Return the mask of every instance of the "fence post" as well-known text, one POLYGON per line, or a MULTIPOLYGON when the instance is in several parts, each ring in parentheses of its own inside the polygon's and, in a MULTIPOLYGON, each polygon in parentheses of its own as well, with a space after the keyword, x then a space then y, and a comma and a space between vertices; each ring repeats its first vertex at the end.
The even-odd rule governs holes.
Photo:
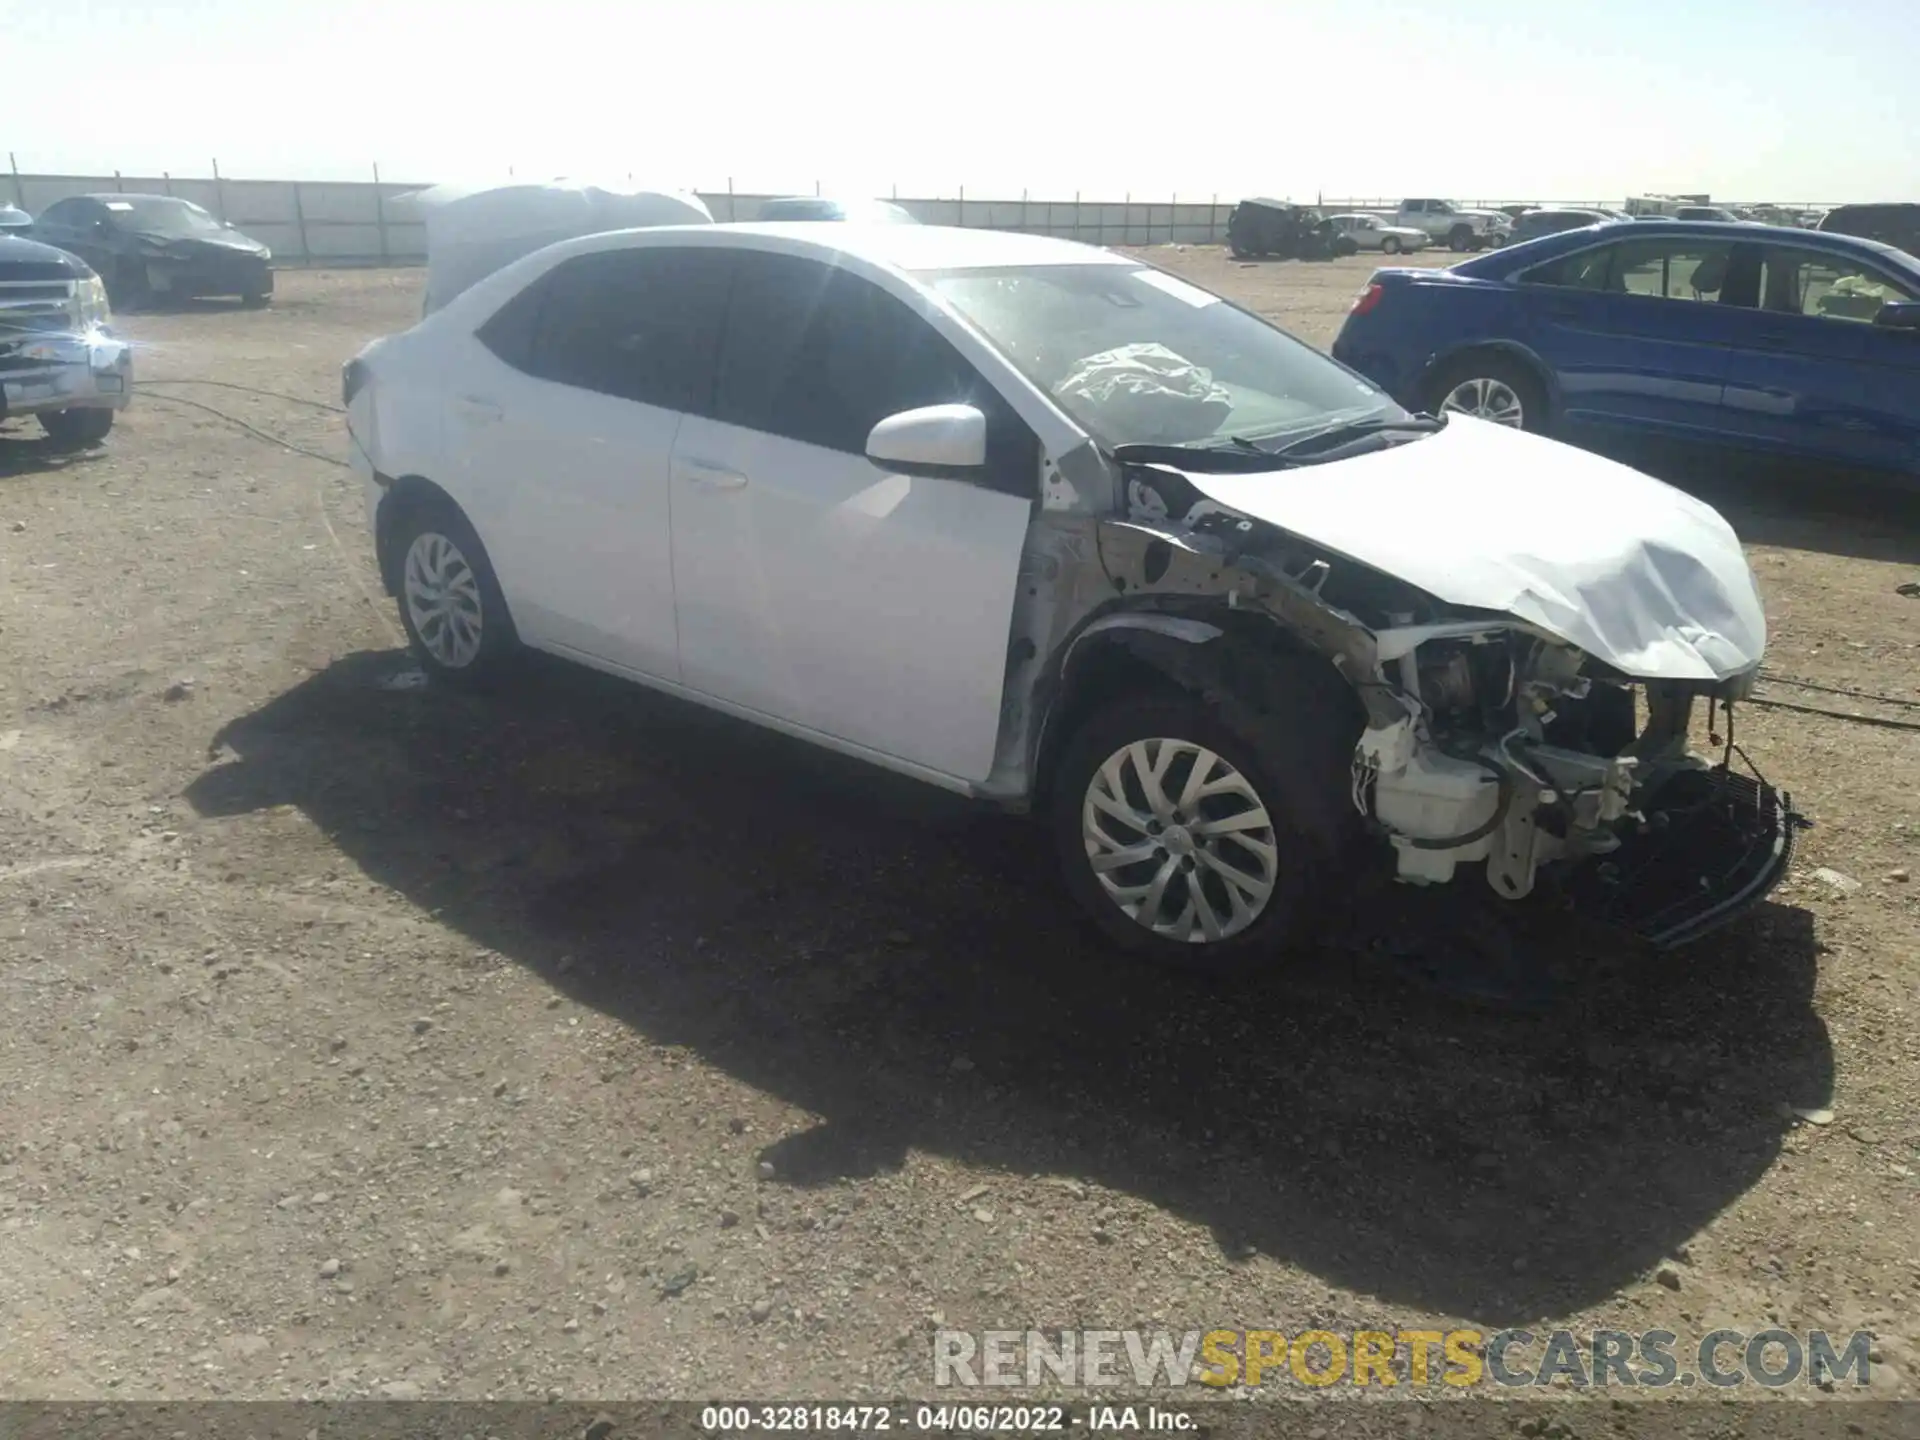
POLYGON ((957 226, 961 228, 965 227, 965 196, 964 185, 960 185, 958 193, 958 213, 957 226))
POLYGON ((1072 226, 1072 237, 1077 243, 1081 232, 1081 192, 1076 191, 1075 196, 1072 226))
POLYGON ((216 210, 217 217, 224 223, 227 218, 224 202, 224 191, 216 157, 211 160, 212 171, 215 190, 216 210))
POLYGON ((292 182, 292 193, 296 215, 296 222, 300 244, 302 264, 310 265, 312 256, 309 247, 307 230, 300 185, 297 180, 292 182))
POLYGON ((15 202, 20 208, 25 209, 25 200, 22 182, 14 152, 9 151, 10 170, 12 175, 15 202))
POLYGON ((1123 201, 1122 228, 1122 235, 1119 243, 1124 246, 1130 242, 1131 210, 1131 198, 1130 190, 1125 193, 1123 201))
POLYGON ((1028 203, 1029 191, 1023 187, 1019 227, 1022 234, 1029 232, 1028 203))
POLYGON ((1208 244, 1217 243, 1218 199, 1217 191, 1212 196, 1209 207, 1208 226, 1208 244))
POLYGON ((117 169, 114 173, 114 177, 116 189, 116 193, 123 193, 124 189, 120 172, 117 169))
POLYGON ((163 171, 163 189, 168 196, 171 196, 171 182, 170 173, 163 171))
POLYGON ((733 179, 730 175, 727 179, 727 221, 732 222, 737 220, 737 205, 735 197, 733 179))
POLYGON ((387 224, 384 212, 384 199, 378 163, 374 162, 372 166, 375 190, 376 218, 380 258, 383 266, 390 264, 389 240, 387 224))
POLYGON ((1171 196, 1168 235, 1168 243, 1178 243, 1178 206, 1177 191, 1171 196))

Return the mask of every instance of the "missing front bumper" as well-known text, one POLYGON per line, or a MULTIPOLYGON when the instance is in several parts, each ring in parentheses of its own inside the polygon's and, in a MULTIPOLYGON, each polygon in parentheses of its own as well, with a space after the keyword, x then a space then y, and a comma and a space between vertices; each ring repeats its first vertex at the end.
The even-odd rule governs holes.
POLYGON ((1668 783, 1648 830, 1628 837, 1618 850, 1582 863, 1568 878, 1565 891, 1577 911, 1627 931, 1655 949, 1670 950, 1697 940, 1755 908, 1780 883, 1791 863, 1794 832, 1802 823, 1788 796, 1755 777, 1718 768, 1681 774, 1668 783))

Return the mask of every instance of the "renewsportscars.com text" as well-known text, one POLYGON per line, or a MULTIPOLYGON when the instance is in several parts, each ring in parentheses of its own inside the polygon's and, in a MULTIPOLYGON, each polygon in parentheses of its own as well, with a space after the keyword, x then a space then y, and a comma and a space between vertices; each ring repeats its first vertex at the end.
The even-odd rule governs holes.
POLYGON ((1769 1327, 1752 1333, 1720 1328, 1685 1343, 1674 1331, 1382 1330, 1216 1330, 1202 1331, 1034 1330, 936 1331, 932 1345, 935 1386, 1036 1386, 1234 1387, 1282 1384, 1312 1387, 1547 1387, 1712 1388, 1869 1385, 1872 1334, 1860 1330, 1835 1339, 1823 1331, 1793 1332, 1769 1327))

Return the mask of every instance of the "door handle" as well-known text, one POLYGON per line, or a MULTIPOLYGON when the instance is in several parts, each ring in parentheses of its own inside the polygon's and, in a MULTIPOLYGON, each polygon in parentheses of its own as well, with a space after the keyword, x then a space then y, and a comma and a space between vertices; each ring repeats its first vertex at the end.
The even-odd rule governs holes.
POLYGON ((686 459, 680 462, 683 474, 692 482, 705 488, 717 490, 734 490, 745 487, 748 483, 748 476, 738 471, 706 461, 686 459))
POLYGON ((503 414, 502 409, 498 403, 484 397, 468 395, 462 395, 456 398, 456 404, 461 413, 477 423, 490 423, 500 420, 503 414))

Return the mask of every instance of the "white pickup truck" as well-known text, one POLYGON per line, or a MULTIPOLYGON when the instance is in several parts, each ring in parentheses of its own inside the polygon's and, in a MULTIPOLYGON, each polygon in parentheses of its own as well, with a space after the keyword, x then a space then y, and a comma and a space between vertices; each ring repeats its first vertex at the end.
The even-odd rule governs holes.
POLYGON ((1509 217, 1495 211, 1463 208, 1446 199, 1412 198, 1403 201, 1396 212, 1384 212, 1392 225, 1421 229, 1436 243, 1444 243, 1453 251, 1474 251, 1502 244, 1510 227, 1509 217))

